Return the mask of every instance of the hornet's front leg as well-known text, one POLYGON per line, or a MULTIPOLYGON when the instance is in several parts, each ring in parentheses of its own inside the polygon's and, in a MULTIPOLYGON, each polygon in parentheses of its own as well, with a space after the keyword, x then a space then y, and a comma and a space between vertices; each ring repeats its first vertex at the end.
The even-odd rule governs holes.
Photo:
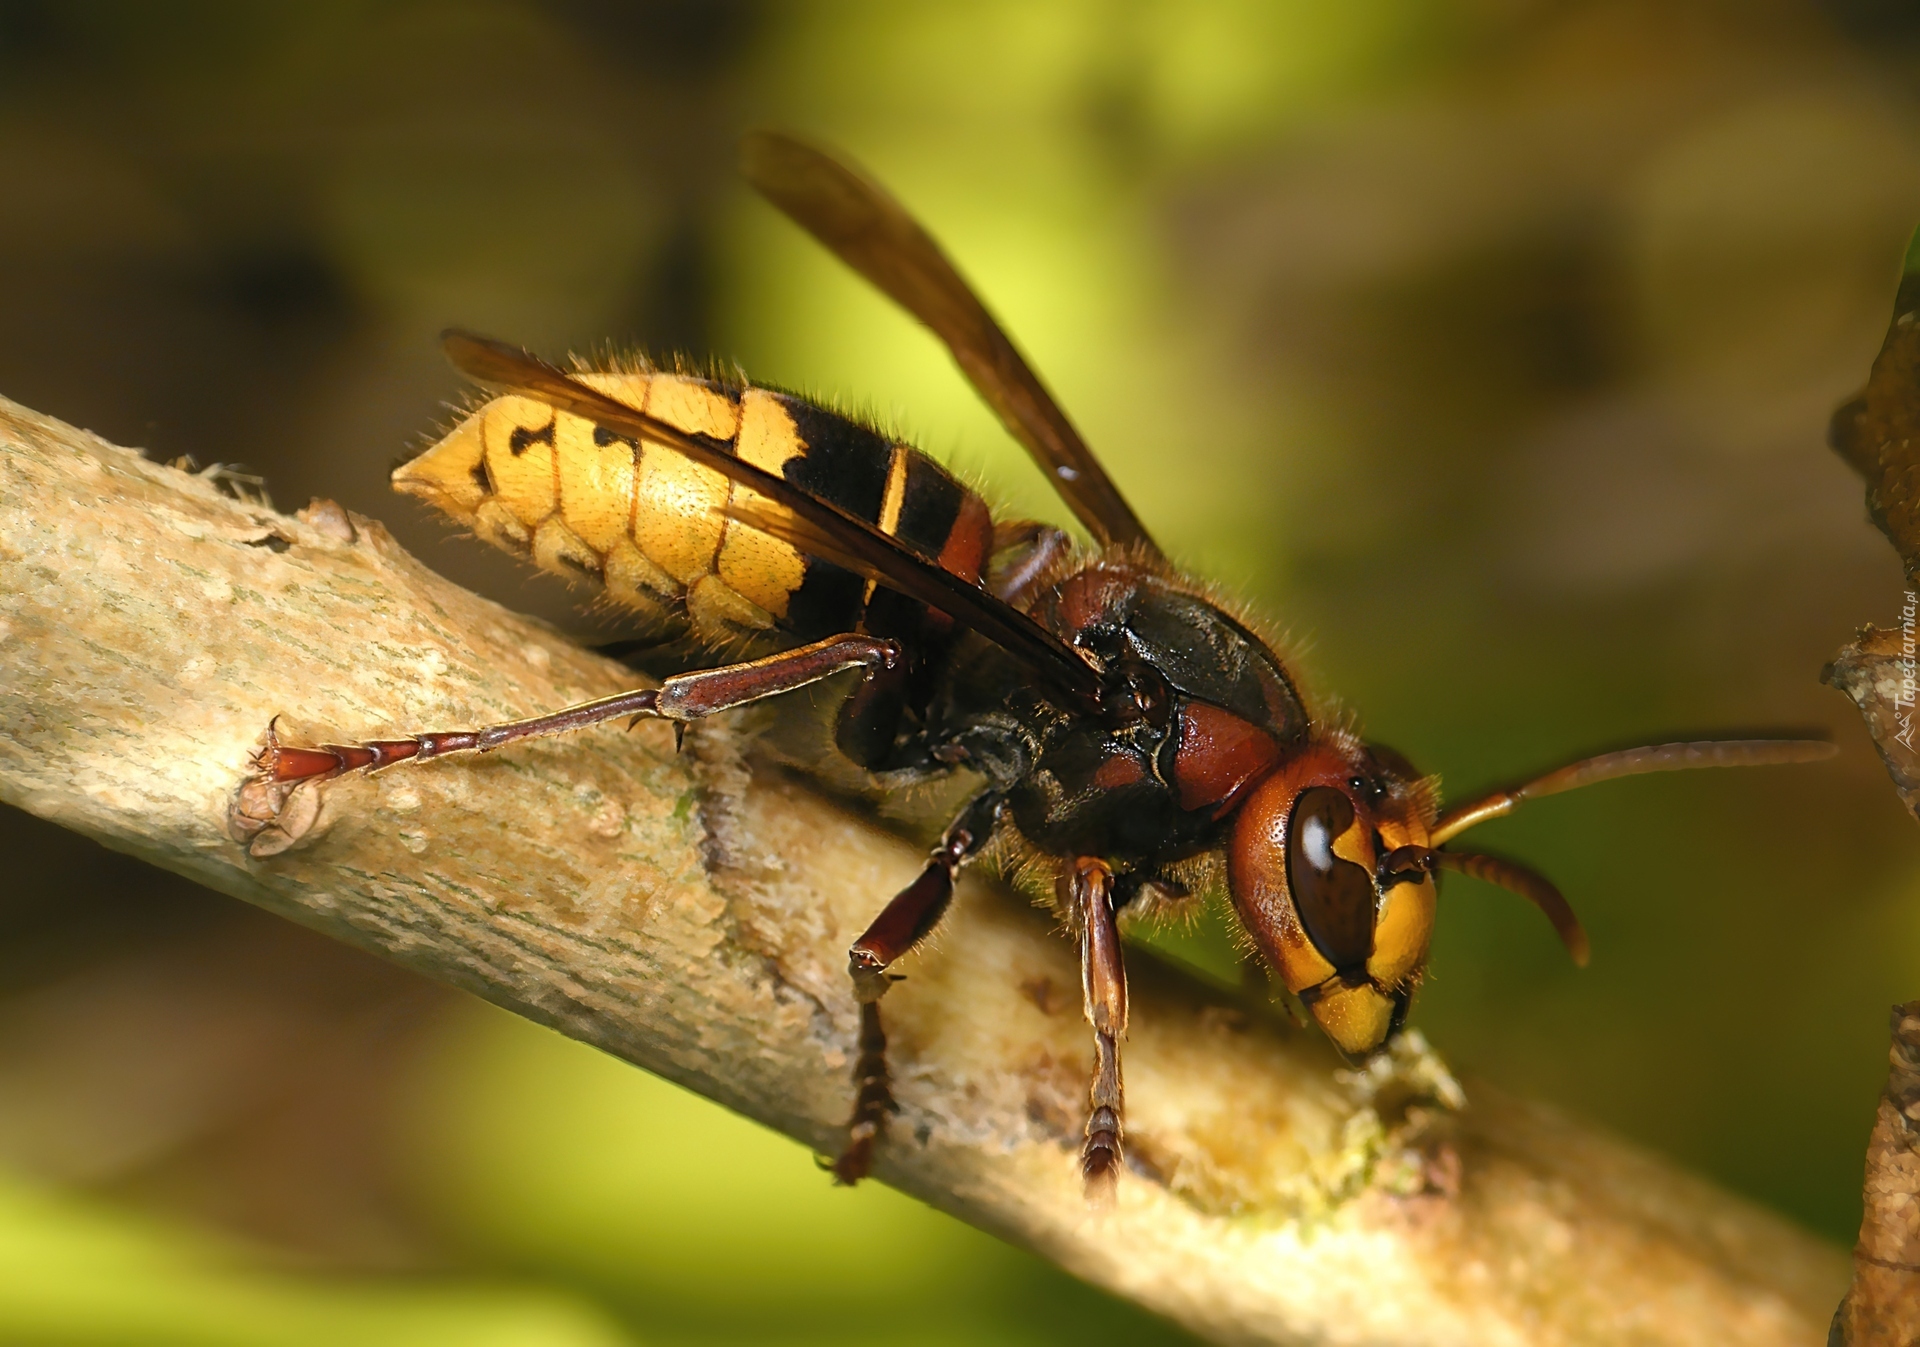
POLYGON ((1112 1200, 1123 1158, 1123 1087, 1118 1043, 1125 1037, 1128 1017, 1126 976, 1117 927, 1113 872, 1099 858, 1083 857, 1076 860, 1067 880, 1074 919, 1080 930, 1084 1014, 1095 1033, 1095 1059, 1082 1159, 1084 1187, 1089 1202, 1101 1206, 1112 1200))
POLYGON ((849 950, 849 970, 861 1015, 859 1050, 853 1074, 856 1093, 846 1146, 832 1168, 838 1182, 850 1185, 866 1176, 885 1117, 896 1110, 886 1058, 887 1039, 877 1004, 895 979, 885 971, 935 928, 949 905, 958 868, 987 844, 1003 807, 999 793, 990 791, 973 800, 945 833, 919 876, 893 899, 849 950))

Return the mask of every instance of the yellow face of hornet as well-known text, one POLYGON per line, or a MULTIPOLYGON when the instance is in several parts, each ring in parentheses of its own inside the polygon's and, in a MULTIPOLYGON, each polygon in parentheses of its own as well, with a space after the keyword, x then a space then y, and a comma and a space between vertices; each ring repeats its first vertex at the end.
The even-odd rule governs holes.
POLYGON ((1355 748, 1328 743, 1311 748, 1261 782, 1238 813, 1228 855, 1233 900, 1241 921, 1277 973, 1335 1044, 1350 1058, 1365 1057, 1384 1043, 1402 1019, 1428 954, 1436 905, 1434 878, 1424 871, 1381 877, 1380 860, 1400 847, 1429 845, 1432 804, 1416 783, 1390 781, 1382 787, 1355 770, 1355 748))

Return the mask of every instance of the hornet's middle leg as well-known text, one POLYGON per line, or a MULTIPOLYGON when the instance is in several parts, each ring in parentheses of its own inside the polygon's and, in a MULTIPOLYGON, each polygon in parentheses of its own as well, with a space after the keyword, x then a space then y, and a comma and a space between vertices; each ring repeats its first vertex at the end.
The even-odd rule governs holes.
POLYGON ((1128 1016, 1126 976, 1117 927, 1113 873, 1106 863, 1092 856, 1077 859, 1066 879, 1074 918, 1080 929, 1084 1015, 1094 1030, 1096 1052, 1082 1160, 1083 1177, 1088 1201, 1101 1205, 1112 1200, 1123 1158, 1123 1091, 1118 1043, 1125 1037, 1128 1016))
POLYGON ((886 1058, 887 1042, 878 1004, 894 979, 886 970, 935 928, 949 905, 958 868, 987 844, 1003 804, 997 792, 987 792, 970 803, 934 848, 922 873, 893 899, 849 950, 849 970, 861 1015, 859 1051, 853 1074, 856 1095, 845 1148, 832 1167, 837 1180, 852 1185, 868 1173, 874 1148, 886 1116, 896 1110, 886 1058))

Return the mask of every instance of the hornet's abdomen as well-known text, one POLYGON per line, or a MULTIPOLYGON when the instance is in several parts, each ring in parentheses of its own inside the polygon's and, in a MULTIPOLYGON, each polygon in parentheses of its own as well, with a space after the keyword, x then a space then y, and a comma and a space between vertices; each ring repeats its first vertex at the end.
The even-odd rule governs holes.
MULTIPOLYGON (((689 634, 710 643, 794 644, 861 627, 873 589, 870 582, 728 517, 731 508, 766 504, 761 497, 662 445, 639 442, 533 399, 504 395, 481 406, 432 447, 394 472, 394 486, 431 502, 482 538, 563 576, 600 582, 611 600, 637 612, 661 635, 689 634)), ((663 422, 725 443, 737 456, 870 523, 966 580, 978 582, 991 542, 992 522, 983 502, 930 458, 861 424, 787 394, 655 371, 581 374, 582 381, 663 422)))

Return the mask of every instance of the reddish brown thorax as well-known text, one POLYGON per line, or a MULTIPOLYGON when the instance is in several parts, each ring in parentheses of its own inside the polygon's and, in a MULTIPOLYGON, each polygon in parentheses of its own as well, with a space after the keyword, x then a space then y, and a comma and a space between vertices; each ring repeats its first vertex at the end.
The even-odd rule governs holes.
POLYGON ((1193 700, 1180 707, 1178 747, 1172 771, 1181 807, 1188 810, 1211 809, 1217 818, 1232 809, 1242 793, 1275 765, 1282 750, 1272 735, 1222 708, 1193 700))

